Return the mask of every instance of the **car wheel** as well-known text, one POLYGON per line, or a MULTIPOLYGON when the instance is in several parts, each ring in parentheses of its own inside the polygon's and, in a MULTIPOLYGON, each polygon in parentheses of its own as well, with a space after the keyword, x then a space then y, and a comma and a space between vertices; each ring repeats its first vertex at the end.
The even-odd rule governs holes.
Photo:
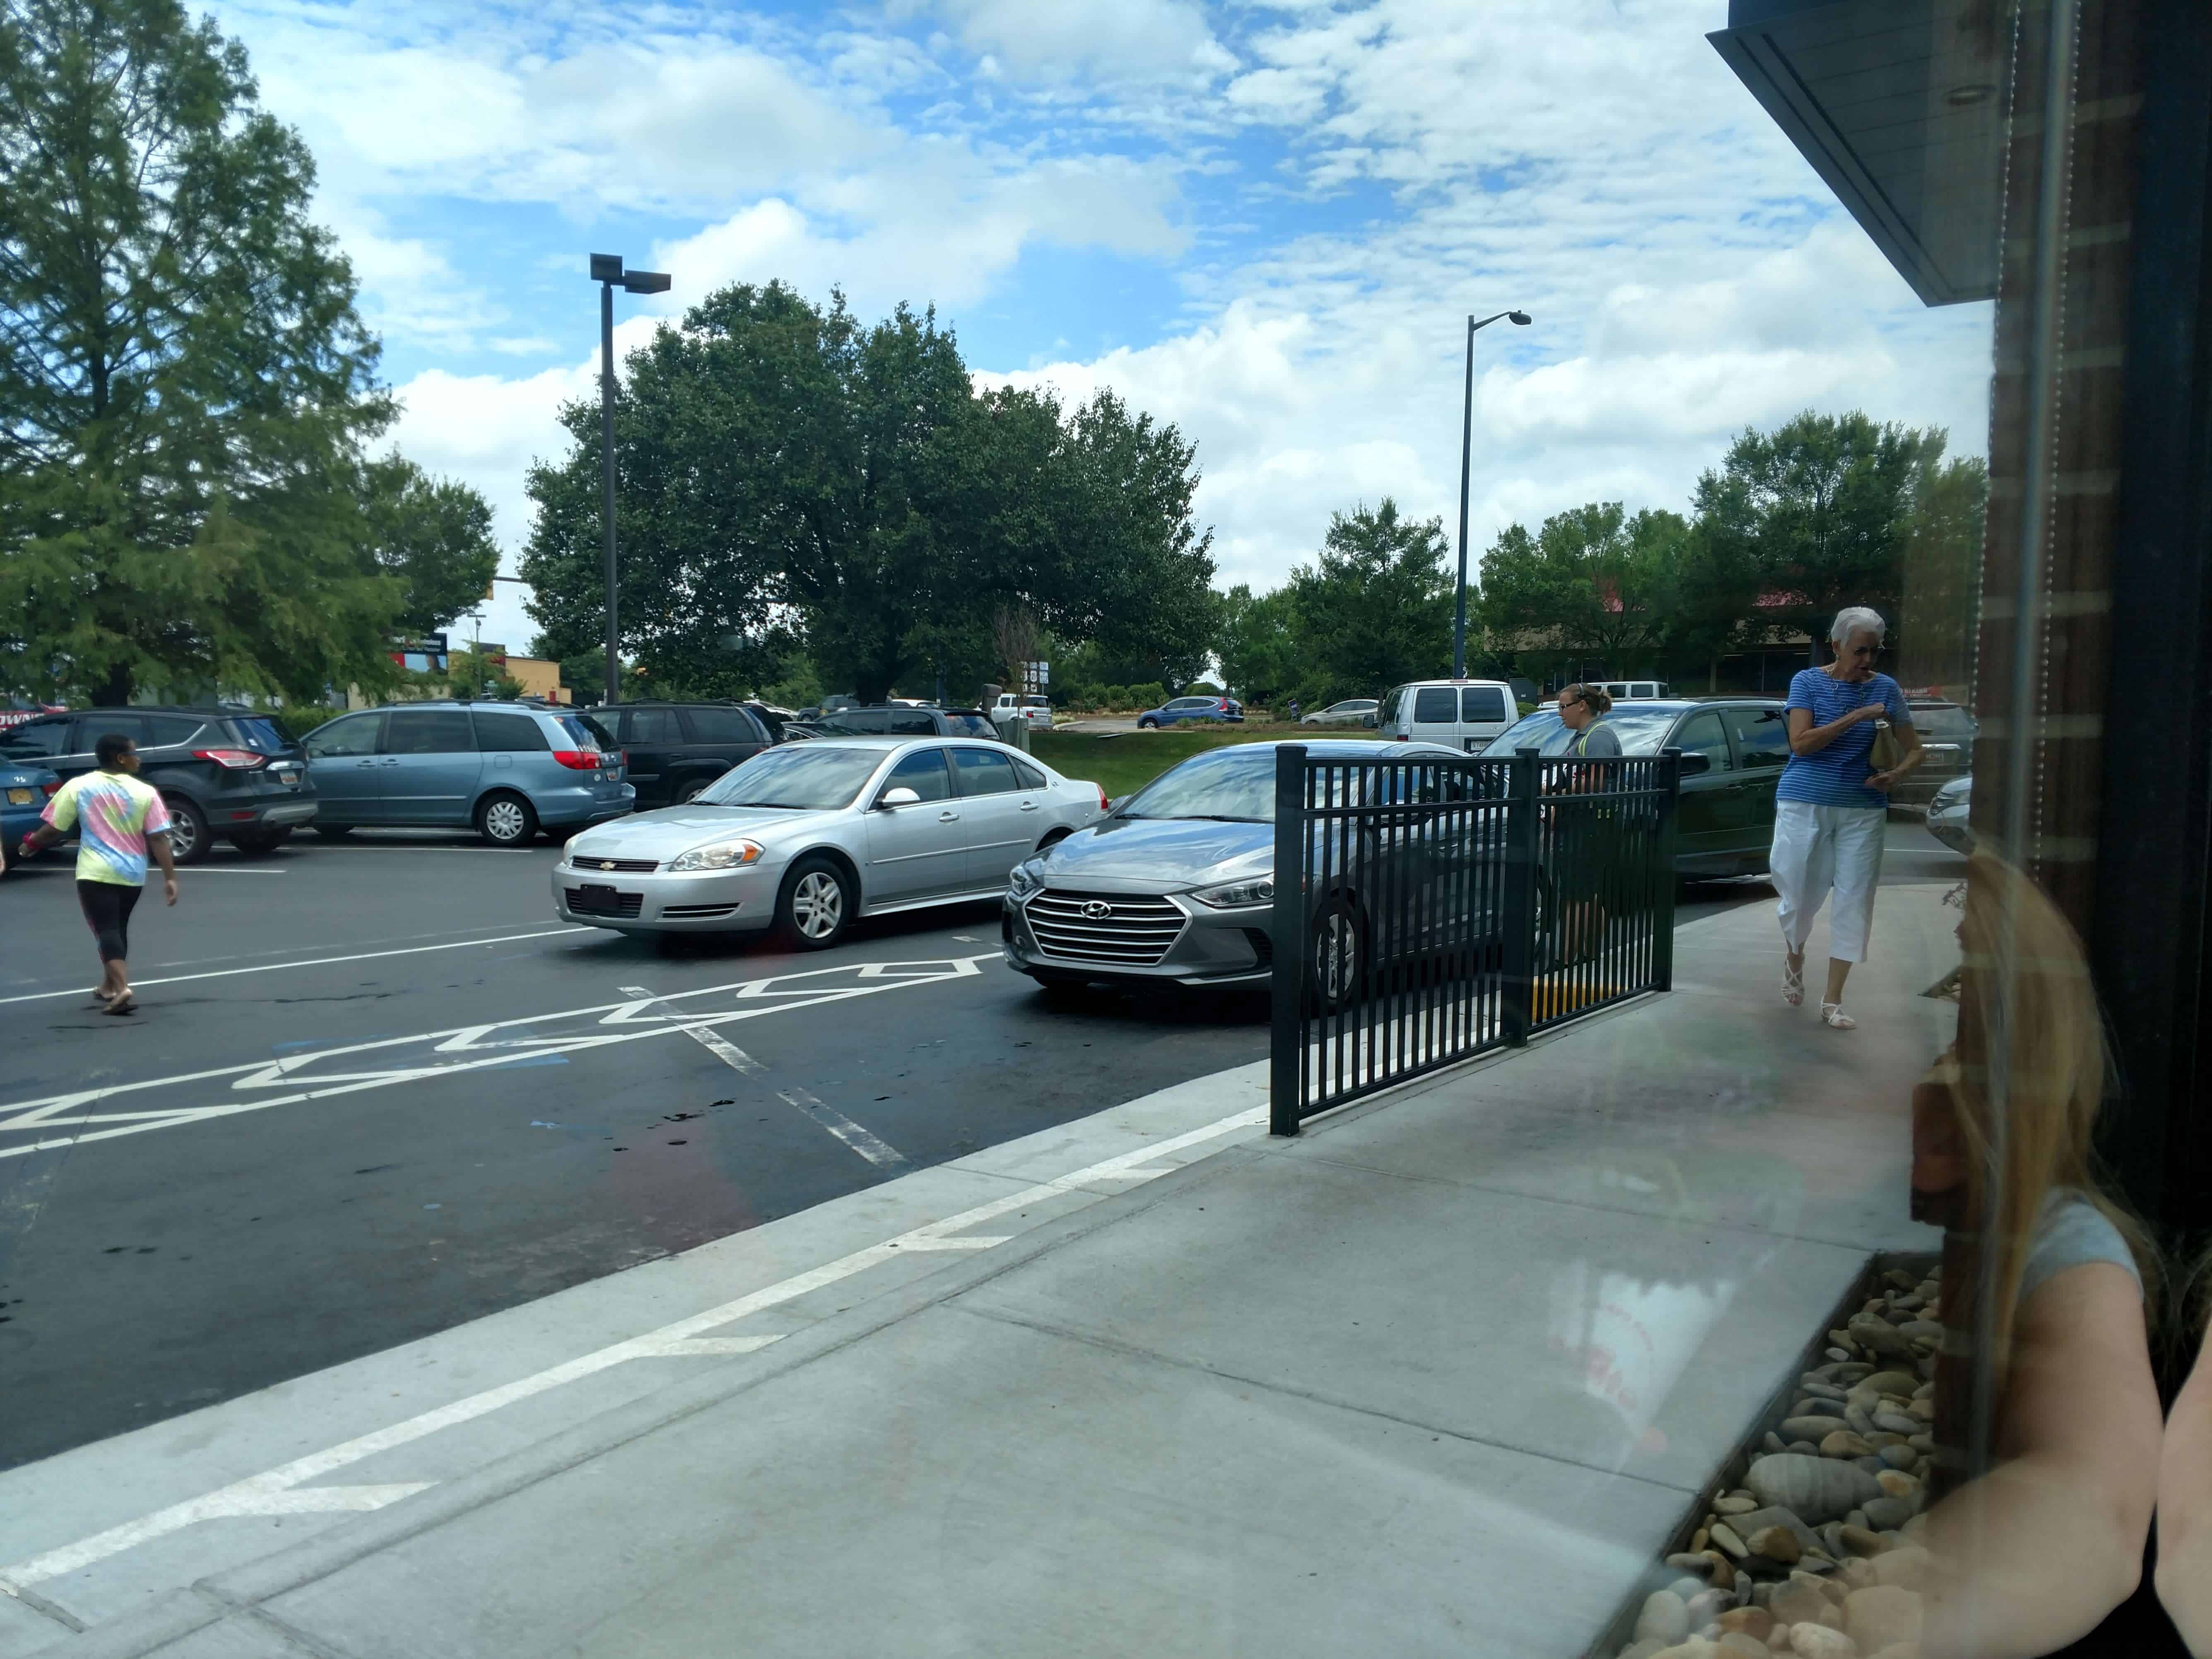
POLYGON ((1045 836, 1037 845, 1036 853, 1041 855, 1067 838, 1071 832, 1065 829, 1056 829, 1045 836))
POLYGON ((173 860, 179 866, 199 863, 208 855, 213 839, 208 821, 199 808, 187 799, 173 796, 163 798, 171 820, 169 843, 173 860))
POLYGON ((1138 725, 1139 730, 1159 730, 1160 721, 1148 717, 1139 719, 1138 725))
POLYGON ((535 836, 538 828, 536 813, 527 800, 518 795, 503 792, 489 796, 477 808, 475 825, 484 840, 497 847, 526 846, 535 836))
POLYGON ((273 851, 289 840, 292 833, 291 826, 242 832, 230 836, 231 844, 241 853, 256 855, 264 854, 273 851))
POLYGON ((714 780, 707 779, 694 781, 680 786, 675 794, 675 804, 688 804, 696 799, 709 785, 714 780))
POLYGON ((799 950, 824 950, 840 941, 855 908, 852 882, 831 859, 816 854, 799 860, 786 877, 777 900, 776 929, 783 944, 799 950))
POLYGON ((346 823, 318 823, 313 826, 319 837, 333 841, 340 840, 353 834, 356 826, 346 823))
POLYGON ((1310 948, 1312 1002, 1322 1014, 1334 1014, 1347 1009, 1358 1000, 1366 969, 1364 931, 1356 908, 1340 899, 1327 907, 1315 920, 1310 948))

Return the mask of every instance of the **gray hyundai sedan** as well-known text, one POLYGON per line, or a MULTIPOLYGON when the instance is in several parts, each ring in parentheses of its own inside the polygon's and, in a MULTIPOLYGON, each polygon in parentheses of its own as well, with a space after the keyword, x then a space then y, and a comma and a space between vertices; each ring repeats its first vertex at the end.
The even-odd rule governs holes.
POLYGON ((827 948, 855 917, 1001 896, 1012 866, 1098 819, 1108 805, 1097 784, 1068 780, 1026 755, 990 740, 830 738, 769 749, 726 772, 689 803, 616 820, 572 838, 550 878, 555 907, 562 919, 629 933, 777 931, 797 949, 827 948))

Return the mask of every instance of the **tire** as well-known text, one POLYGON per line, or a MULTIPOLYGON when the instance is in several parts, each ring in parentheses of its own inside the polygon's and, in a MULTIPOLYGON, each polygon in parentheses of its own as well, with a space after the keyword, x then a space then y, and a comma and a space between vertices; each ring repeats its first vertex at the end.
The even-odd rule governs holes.
POLYGON ((1341 1012, 1358 1003, 1367 971, 1365 931, 1357 908, 1340 899, 1329 904, 1316 918, 1310 937, 1309 958, 1312 974, 1311 1000, 1317 1011, 1324 1015, 1341 1012))
POLYGON ((1047 834, 1040 842, 1036 850, 1037 854, 1042 854, 1067 838, 1071 832, 1064 829, 1057 829, 1047 834))
POLYGON ((171 821, 169 841, 172 857, 179 866, 187 866, 204 861, 211 849, 213 836, 205 815, 193 802, 181 796, 164 797, 171 821))
POLYGON ((1159 730, 1160 724, 1158 720, 1149 718, 1139 719, 1138 725, 1138 730, 1159 730))
POLYGON ((353 833, 356 826, 345 823, 317 823, 313 826, 319 837, 333 841, 342 840, 353 833))
POLYGON ((778 897, 775 927, 780 941, 790 948, 807 951, 828 949, 841 941, 853 917, 857 898, 852 880, 830 858, 815 854, 799 860, 786 876, 778 897))
POLYGON ((261 855, 273 851, 288 842, 293 832, 291 826, 287 825, 238 833, 230 837, 231 844, 240 852, 252 855, 261 855))
POLYGON ((474 814, 477 830, 484 841, 496 847, 516 848, 529 846, 539 830, 537 816, 530 803, 520 795, 502 790, 484 798, 474 814))
POLYGON ((695 781, 678 786, 673 793, 672 804, 678 805, 690 803, 714 781, 710 778, 695 781))

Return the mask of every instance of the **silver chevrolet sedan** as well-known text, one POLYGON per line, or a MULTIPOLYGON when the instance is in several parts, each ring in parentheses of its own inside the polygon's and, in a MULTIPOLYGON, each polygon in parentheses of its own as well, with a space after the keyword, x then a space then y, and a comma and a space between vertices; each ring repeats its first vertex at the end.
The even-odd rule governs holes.
POLYGON ((836 943, 854 917, 1001 896, 1013 866, 1101 817, 1108 805, 1097 784, 1066 779, 1031 757, 992 740, 853 738, 821 739, 769 749, 724 774, 692 801, 593 827, 569 841, 550 880, 555 907, 562 919, 628 933, 777 931, 793 947, 820 950, 836 943))

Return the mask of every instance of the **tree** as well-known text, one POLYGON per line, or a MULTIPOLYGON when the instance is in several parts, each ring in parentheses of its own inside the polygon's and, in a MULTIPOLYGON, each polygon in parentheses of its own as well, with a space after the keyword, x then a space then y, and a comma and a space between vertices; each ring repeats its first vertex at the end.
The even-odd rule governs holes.
MULTIPOLYGON (((720 289, 629 358, 616 421, 624 641, 657 677, 711 656, 733 675, 756 675, 785 623, 799 631, 823 678, 873 702, 910 678, 967 685, 995 668, 993 611, 1021 608, 1053 636, 1071 643, 1096 639, 1201 655, 1211 628, 1209 538, 1191 524, 1192 452, 1174 429, 1132 415, 1109 393, 1068 410, 1050 392, 1008 389, 977 395, 951 333, 902 306, 873 327, 861 325, 838 294, 826 310, 774 283, 720 289)), ((538 587, 533 613, 565 653, 596 636, 601 603, 598 404, 580 401, 562 414, 575 445, 567 459, 532 469, 528 488, 539 509, 523 569, 538 587)))
POLYGON ((396 625, 414 634, 437 631, 482 602, 496 574, 499 553, 491 534, 492 508, 478 492, 458 480, 428 477, 418 466, 395 453, 364 465, 359 489, 370 561, 375 568, 397 580, 401 588, 396 625))
POLYGON ((202 681, 310 700, 336 684, 386 684, 397 674, 386 647, 399 586, 362 559, 359 447, 390 422, 392 405, 372 381, 379 349, 355 312, 353 276, 329 235, 307 220, 314 168, 298 136, 259 109, 244 50, 170 0, 9 0, 0 10, 0 678, 21 689, 119 704, 141 681, 202 681))
POLYGON ((1441 672, 1449 660, 1453 619, 1453 578, 1445 567, 1448 548, 1439 520, 1404 520, 1395 501, 1386 496, 1375 509, 1361 504, 1351 514, 1334 513, 1316 564, 1296 568, 1287 586, 1301 650, 1316 671, 1316 700, 1378 694, 1394 684, 1441 672))
POLYGON ((1286 588, 1255 597, 1247 585, 1235 585, 1221 598, 1218 653, 1227 688, 1246 701, 1271 708, 1286 695, 1303 692, 1314 672, 1304 659, 1297 632, 1297 615, 1291 592, 1286 588))
POLYGON ((1630 516, 1620 502, 1592 502, 1547 518, 1534 536, 1516 523, 1500 533, 1481 563, 1480 612, 1494 648, 1554 665, 1596 658, 1615 673, 1648 670, 1666 647, 1679 595, 1683 554, 1691 527, 1678 514, 1647 508, 1630 516))
POLYGON ((1720 468, 1702 475, 1693 498, 1698 519, 1717 558, 1756 569, 1761 592, 1755 633, 1771 638, 1809 635, 1815 664, 1834 613, 1849 604, 1870 605, 1894 622, 1903 594, 1905 544, 1923 476, 1940 462, 1947 434, 1875 422, 1858 410, 1832 417, 1807 411, 1768 434, 1747 429, 1732 444, 1720 468))
POLYGON ((1962 696, 1969 695, 1979 619, 1981 559, 1989 485, 1986 462, 1970 456, 1931 465, 1923 471, 1905 534, 1905 567, 1900 620, 1903 645, 1899 659, 1901 675, 1916 685, 1941 685, 1962 696))

